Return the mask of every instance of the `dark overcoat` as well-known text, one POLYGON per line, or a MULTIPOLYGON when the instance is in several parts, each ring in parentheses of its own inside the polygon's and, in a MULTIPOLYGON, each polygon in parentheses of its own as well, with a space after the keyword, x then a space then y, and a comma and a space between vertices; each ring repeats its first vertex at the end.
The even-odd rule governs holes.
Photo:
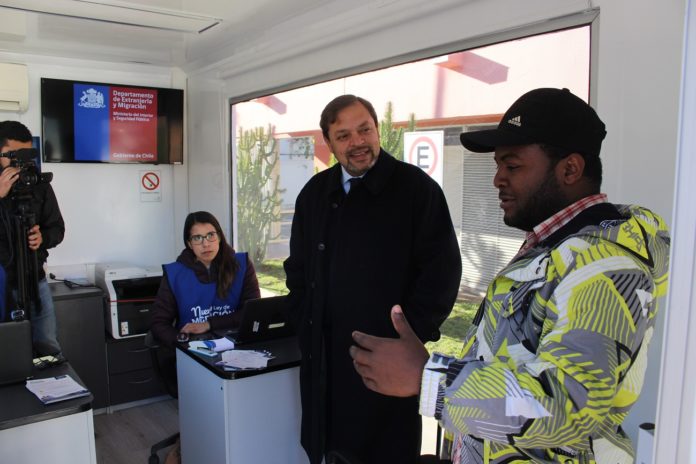
POLYGON ((365 175, 362 183, 346 195, 342 187, 341 170, 338 164, 314 176, 298 194, 290 242, 290 255, 285 262, 290 309, 297 327, 302 357, 300 377, 302 405, 302 443, 312 463, 319 463, 327 448, 340 449, 361 458, 361 462, 375 461, 382 452, 392 462, 409 463, 419 454, 421 428, 416 397, 402 399, 383 396, 368 390, 353 367, 349 352, 352 342, 351 333, 356 330, 383 337, 396 337, 390 317, 390 309, 395 304, 401 304, 409 322, 422 341, 438 340, 440 326, 450 312, 457 295, 461 276, 461 260, 457 241, 444 195, 439 185, 417 167, 398 161, 382 150, 374 166, 365 175))

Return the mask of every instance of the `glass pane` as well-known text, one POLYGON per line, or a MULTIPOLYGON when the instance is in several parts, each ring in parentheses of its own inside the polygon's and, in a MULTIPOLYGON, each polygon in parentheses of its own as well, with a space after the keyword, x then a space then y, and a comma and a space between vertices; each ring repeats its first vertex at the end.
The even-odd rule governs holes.
MULTIPOLYGON (((319 116, 325 105, 339 94, 353 93, 372 102, 380 118, 381 145, 396 157, 417 164, 409 140, 419 137, 404 134, 423 131, 439 140, 441 152, 438 181, 443 188, 459 239, 464 267, 460 299, 450 319, 443 327, 444 334, 456 341, 468 325, 481 294, 492 277, 515 253, 522 241, 522 233, 503 224, 496 191, 491 184, 496 168, 491 156, 468 153, 459 142, 460 132, 496 125, 506 108, 524 92, 539 87, 566 87, 587 101, 589 95, 590 27, 584 26, 443 55, 249 100, 232 106, 233 151, 237 168, 234 186, 237 196, 237 210, 234 215, 238 232, 235 241, 238 250, 250 252, 258 271, 263 286, 272 293, 286 293, 281 261, 287 256, 295 198, 311 176, 335 163, 319 129, 319 116)), ((430 159, 428 167, 436 162, 430 159)))

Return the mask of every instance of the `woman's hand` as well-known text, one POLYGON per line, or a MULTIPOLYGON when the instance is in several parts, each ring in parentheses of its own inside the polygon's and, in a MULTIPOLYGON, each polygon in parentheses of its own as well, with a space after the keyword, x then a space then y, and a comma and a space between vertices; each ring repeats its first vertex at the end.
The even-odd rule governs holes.
POLYGON ((210 325, 208 321, 200 323, 188 323, 181 328, 180 332, 192 334, 201 334, 210 331, 210 325))

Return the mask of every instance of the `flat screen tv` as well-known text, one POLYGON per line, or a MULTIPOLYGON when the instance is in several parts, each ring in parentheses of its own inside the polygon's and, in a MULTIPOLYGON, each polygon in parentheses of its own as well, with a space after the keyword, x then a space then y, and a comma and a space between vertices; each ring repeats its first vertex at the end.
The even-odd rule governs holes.
POLYGON ((43 157, 43 162, 82 163, 120 163, 181 164, 183 160, 183 90, 42 78, 41 83, 41 101, 43 157))

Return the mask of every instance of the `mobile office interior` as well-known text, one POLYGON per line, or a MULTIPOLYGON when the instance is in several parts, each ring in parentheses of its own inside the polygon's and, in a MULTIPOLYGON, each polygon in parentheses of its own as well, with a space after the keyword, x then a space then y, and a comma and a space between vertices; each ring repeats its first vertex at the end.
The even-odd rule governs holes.
MULTIPOLYGON (((0 61, 28 65, 30 98, 27 112, 1 114, 2 119, 20 119, 36 134, 41 130, 38 91, 41 76, 187 89, 186 151, 184 165, 158 165, 162 180, 162 202, 139 203, 137 188, 128 188, 139 181, 138 166, 50 165, 68 229, 65 242, 49 257, 49 268, 59 270, 83 268, 89 273, 91 263, 119 260, 153 263, 166 262, 180 251, 180 230, 187 211, 207 208, 232 229, 232 204, 229 102, 454 50, 460 50, 578 24, 592 23, 591 100, 610 130, 603 146, 606 191, 614 202, 642 204, 662 214, 672 229, 673 251, 670 290, 653 343, 645 390, 626 424, 628 433, 635 438, 639 422, 657 421, 656 462, 693 462, 696 407, 693 380, 696 361, 686 355, 696 342, 689 337, 696 329, 696 306, 692 290, 695 274, 696 211, 689 200, 696 197, 696 139, 696 68, 696 20, 691 1, 619 0, 485 0, 394 0, 271 2, 228 2, 228 23, 234 23, 234 13, 259 27, 237 23, 244 34, 231 33, 229 41, 209 42, 204 34, 194 37, 185 34, 164 40, 156 35, 138 45, 125 36, 109 44, 86 40, 79 27, 69 32, 43 29, 41 21, 32 16, 22 31, 15 11, 2 9, 0 36, 0 61), (74 35, 72 46, 54 39, 65 33, 74 35), (43 34, 43 44, 33 44, 31 37, 43 34)), ((212 8, 216 2, 179 2, 184 11, 212 8)), ((104 34, 117 26, 103 22, 104 34)))

